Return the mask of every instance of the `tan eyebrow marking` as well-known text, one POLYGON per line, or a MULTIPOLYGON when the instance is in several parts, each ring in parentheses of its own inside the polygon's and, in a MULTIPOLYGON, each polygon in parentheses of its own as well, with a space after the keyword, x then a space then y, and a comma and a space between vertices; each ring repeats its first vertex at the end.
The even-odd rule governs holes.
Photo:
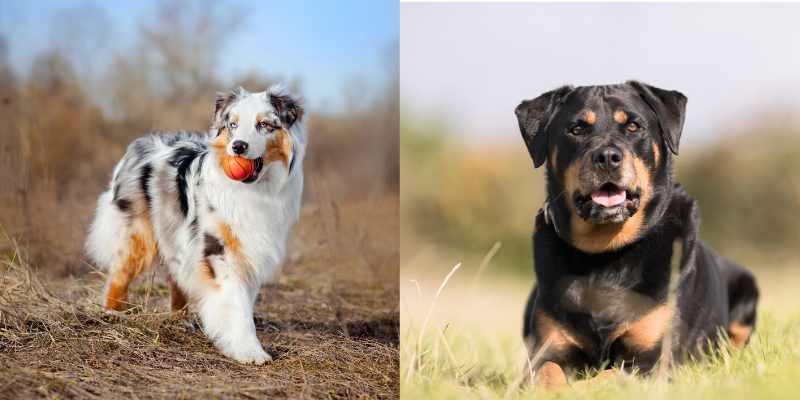
POLYGON ((628 118, 628 116, 626 112, 621 110, 616 110, 613 115, 614 121, 620 124, 627 122, 628 118))
POLYGON ((594 125, 596 123, 597 119, 597 115, 593 111, 589 110, 584 113, 584 118, 586 123, 590 125, 594 125))

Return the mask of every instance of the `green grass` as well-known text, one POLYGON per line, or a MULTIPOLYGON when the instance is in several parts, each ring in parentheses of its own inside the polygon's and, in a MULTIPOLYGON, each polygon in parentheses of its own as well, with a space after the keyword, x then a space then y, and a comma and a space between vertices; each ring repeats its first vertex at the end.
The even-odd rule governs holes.
POLYGON ((536 389, 531 383, 531 376, 525 365, 526 352, 521 337, 522 307, 529 284, 521 281, 481 282, 477 289, 467 271, 458 271, 438 297, 423 295, 435 293, 444 273, 435 280, 432 272, 402 272, 401 313, 401 393, 403 398, 447 399, 553 398, 628 399, 677 398, 725 399, 798 398, 800 383, 800 312, 787 308, 783 298, 770 298, 770 290, 780 288, 780 276, 767 276, 761 287, 767 295, 766 305, 762 306, 756 333, 747 347, 741 351, 726 347, 700 360, 686 363, 669 369, 664 375, 647 377, 627 375, 586 384, 572 378, 570 388, 556 393, 547 393, 536 389), (410 280, 427 274, 430 278, 426 285, 410 280))
POLYGON ((421 369, 409 372, 409 362, 418 354, 414 345, 406 344, 416 343, 418 328, 407 328, 402 331, 401 370, 401 394, 405 398, 528 398, 532 395, 538 398, 647 399, 658 398, 749 399, 774 398, 796 398, 800 376, 800 354, 796 332, 800 329, 800 317, 780 321, 769 315, 763 319, 758 333, 743 351, 725 349, 701 361, 688 363, 674 368, 669 372, 670 380, 629 376, 620 377, 554 393, 544 393, 529 384, 530 376, 524 369, 524 350, 517 332, 493 333, 450 326, 442 336, 440 331, 432 331, 423 338, 421 369))

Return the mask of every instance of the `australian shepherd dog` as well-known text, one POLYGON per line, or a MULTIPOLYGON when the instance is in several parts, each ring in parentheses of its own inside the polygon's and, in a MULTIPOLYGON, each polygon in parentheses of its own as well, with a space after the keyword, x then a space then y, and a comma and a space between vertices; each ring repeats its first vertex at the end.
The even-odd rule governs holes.
POLYGON ((190 305, 199 315, 203 330, 221 352, 239 362, 260 364, 272 360, 257 338, 253 316, 254 303, 261 285, 275 275, 284 258, 291 229, 298 219, 303 185, 303 159, 307 142, 301 101, 279 86, 274 86, 263 92, 251 93, 241 89, 217 96, 210 133, 151 134, 135 140, 115 167, 109 189, 100 196, 86 246, 88 255, 100 266, 109 270, 102 301, 106 309, 121 310, 127 307, 127 289, 133 279, 159 259, 168 269, 172 309, 184 311, 190 305), (232 177, 228 172, 232 159, 250 167, 232 177))

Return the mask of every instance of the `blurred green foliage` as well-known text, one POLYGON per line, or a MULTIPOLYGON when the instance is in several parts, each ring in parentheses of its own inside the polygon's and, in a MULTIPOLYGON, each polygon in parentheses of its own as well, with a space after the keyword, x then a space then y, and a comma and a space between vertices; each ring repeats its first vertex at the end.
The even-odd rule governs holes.
MULTIPOLYGON (((481 257, 499 240, 503 246, 495 257, 496 270, 508 273, 527 272, 532 268, 531 239, 533 219, 544 198, 543 170, 534 170, 521 140, 517 146, 507 140, 499 141, 493 138, 462 140, 443 123, 403 117, 401 121, 401 255, 411 257, 422 247, 433 244, 440 252, 460 258, 481 257)), ((744 131, 734 133, 700 148, 683 148, 675 169, 678 179, 699 202, 701 209, 701 237, 730 258, 754 268, 791 264, 797 260, 796 247, 800 229, 800 129, 757 125, 744 131)))

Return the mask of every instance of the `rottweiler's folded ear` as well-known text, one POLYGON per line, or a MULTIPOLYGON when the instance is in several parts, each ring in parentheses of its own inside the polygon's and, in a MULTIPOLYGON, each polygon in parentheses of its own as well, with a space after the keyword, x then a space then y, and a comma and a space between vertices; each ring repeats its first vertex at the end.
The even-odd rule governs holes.
POLYGON ((627 83, 634 88, 656 114, 659 122, 665 143, 669 149, 673 154, 678 155, 679 143, 684 123, 687 99, 681 92, 661 89, 636 81, 628 81, 627 83))
POLYGON ((545 130, 550 117, 564 98, 573 90, 573 86, 562 86, 560 88, 547 92, 532 100, 525 100, 520 103, 515 110, 521 133, 536 168, 542 165, 547 158, 548 140, 545 130))

